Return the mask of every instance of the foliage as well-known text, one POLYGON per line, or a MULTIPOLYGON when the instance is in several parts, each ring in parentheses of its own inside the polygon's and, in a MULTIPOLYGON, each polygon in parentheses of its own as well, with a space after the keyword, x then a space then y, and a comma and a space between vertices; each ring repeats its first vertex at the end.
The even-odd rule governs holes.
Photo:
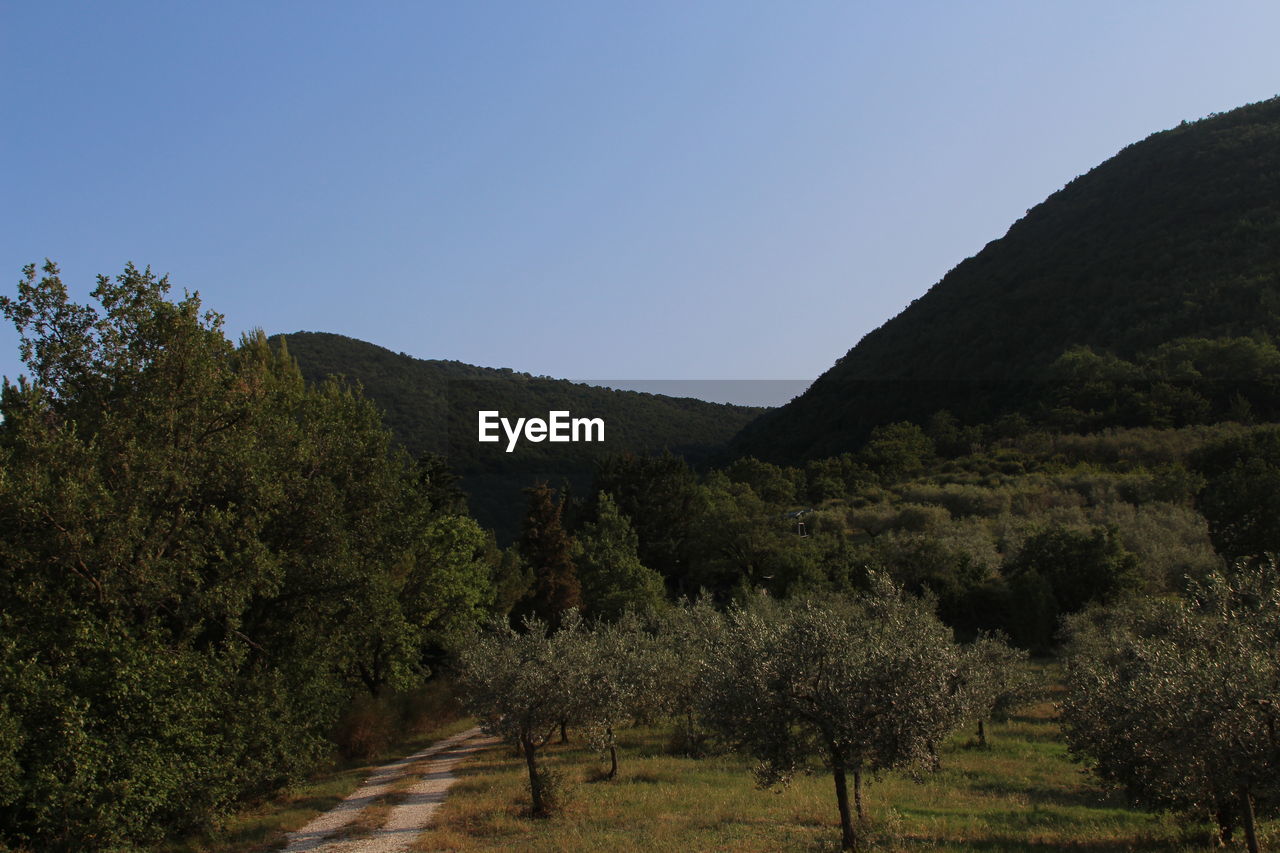
POLYGON ((665 601, 665 588, 661 576, 641 563, 638 554, 638 538, 628 519, 619 510, 609 493, 599 493, 596 502, 596 520, 584 523, 577 533, 573 559, 581 582, 583 610, 589 616, 608 620, 615 619, 628 609, 640 613, 660 607, 665 601))
POLYGON ((747 484, 764 501, 777 504, 790 504, 796 502, 798 473, 795 469, 785 468, 747 456, 735 460, 724 469, 727 477, 733 482, 747 484))
POLYGON ((641 564, 662 574, 669 592, 685 596, 694 595, 698 591, 689 575, 690 552, 694 545, 692 528, 696 504, 699 496, 697 478, 686 461, 669 452, 656 457, 626 453, 605 458, 597 466, 592 493, 608 492, 621 513, 628 518, 638 534, 638 554, 641 564))
POLYGON ((984 632, 963 648, 963 680, 967 715, 978 720, 978 746, 988 747, 985 722, 990 721, 1004 722, 1013 711, 1037 701, 1043 693, 1043 684, 1029 669, 1027 652, 1010 647, 1004 635, 984 632))
POLYGON ((874 472, 885 482, 896 482, 920 472, 934 454, 934 442, 916 425, 907 421, 874 427, 859 454, 870 470, 874 472))
POLYGON ((683 599, 660 613, 657 617, 653 655, 657 684, 651 695, 656 705, 653 716, 663 715, 675 719, 679 728, 674 745, 676 752, 694 757, 703 755, 709 734, 701 725, 700 708, 705 690, 705 674, 710 665, 711 653, 724 631, 724 619, 707 595, 692 601, 683 599))
POLYGON ((526 617, 519 633, 503 620, 495 620, 485 632, 475 634, 459 653, 459 682, 468 712, 481 720, 486 731, 504 738, 521 751, 528 774, 533 816, 546 817, 556 809, 554 778, 539 761, 539 753, 551 740, 563 721, 574 718, 582 682, 580 645, 582 621, 575 611, 568 611, 557 631, 536 617, 526 617))
POLYGON ((786 784, 811 755, 821 756, 833 772, 846 849, 853 849, 855 840, 846 788, 846 773, 853 773, 857 812, 862 817, 860 777, 897 767, 924 769, 934 766, 938 744, 954 729, 962 711, 960 652, 926 603, 905 595, 886 581, 875 580, 870 591, 854 600, 805 601, 729 612, 724 636, 713 648, 707 675, 711 682, 705 702, 707 719, 730 742, 760 761, 756 774, 761 785, 786 784))
POLYGON ((1229 559, 1280 551, 1280 428, 1264 427, 1242 436, 1230 438, 1205 446, 1194 455, 1193 462, 1206 481, 1197 499, 1198 508, 1208 518, 1210 536, 1217 551, 1229 559))
POLYGON ((1059 616, 1077 612, 1090 602, 1111 600, 1122 591, 1134 588, 1138 583, 1136 557, 1122 547, 1115 529, 1095 528, 1084 532, 1062 527, 1051 527, 1030 537, 1007 567, 1006 574, 1014 580, 1024 579, 1025 589, 1043 589, 1041 595, 1048 602, 1046 611, 1023 630, 1022 642, 1042 649, 1050 646, 1059 616))
POLYGON ((33 380, 4 385, 0 431, 0 661, 0 763, 15 765, 0 806, 0 842, 53 850, 114 848, 205 825, 236 801, 262 795, 299 776, 329 752, 334 722, 354 695, 410 685, 421 678, 424 644, 457 628, 489 597, 486 578, 473 565, 474 523, 444 514, 423 494, 421 473, 392 447, 375 409, 351 390, 337 383, 308 388, 285 352, 271 350, 260 333, 232 345, 194 294, 171 303, 166 280, 129 265, 115 280, 100 277, 93 295, 102 308, 73 304, 51 262, 40 277, 28 266, 16 299, 5 297, 0 306, 18 328, 33 380), (461 603, 463 608, 445 618, 439 609, 461 603))
POLYGON ((576 682, 572 720, 583 728, 592 747, 609 755, 611 764, 606 778, 613 779, 618 773, 617 732, 623 726, 647 715, 653 706, 653 698, 659 685, 661 660, 657 656, 658 644, 634 613, 627 613, 618 621, 597 623, 588 631, 578 633, 572 648, 568 650, 576 682))
POLYGON ((527 489, 528 507, 523 523, 518 548, 522 560, 532 573, 533 581, 527 596, 514 608, 513 616, 532 615, 554 627, 559 625, 562 613, 580 608, 581 602, 581 586, 573 560, 574 543, 562 525, 564 502, 556 499, 555 492, 544 482, 527 489))
POLYGON ((1280 589, 1275 562, 1238 565, 1193 587, 1186 600, 1140 600, 1112 609, 1087 611, 1072 619, 1063 725, 1073 753, 1089 761, 1097 775, 1124 788, 1133 800, 1150 807, 1215 815, 1226 841, 1233 826, 1243 824, 1252 840, 1254 807, 1265 814, 1280 808, 1280 740, 1276 740, 1280 711, 1280 664, 1274 652, 1280 642, 1280 589))

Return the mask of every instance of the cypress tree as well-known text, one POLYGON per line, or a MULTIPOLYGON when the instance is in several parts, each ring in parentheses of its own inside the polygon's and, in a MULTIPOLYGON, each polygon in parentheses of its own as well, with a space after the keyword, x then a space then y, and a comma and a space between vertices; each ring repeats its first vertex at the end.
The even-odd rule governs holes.
POLYGON ((573 540, 565 530, 562 521, 564 502, 556 499, 555 491, 543 481, 525 490, 528 501, 518 546, 519 554, 533 574, 533 584, 528 594, 517 607, 514 616, 518 619, 530 614, 554 627, 558 627, 564 610, 581 607, 581 586, 572 558, 573 540))

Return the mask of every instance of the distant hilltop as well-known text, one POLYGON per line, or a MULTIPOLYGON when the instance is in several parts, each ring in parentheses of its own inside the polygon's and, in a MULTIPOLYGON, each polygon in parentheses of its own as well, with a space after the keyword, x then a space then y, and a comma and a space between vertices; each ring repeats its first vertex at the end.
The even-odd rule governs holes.
POLYGON ((417 359, 361 340, 324 332, 298 332, 270 339, 277 348, 283 342, 309 382, 340 375, 361 385, 365 394, 381 408, 387 425, 411 455, 430 453, 445 456, 451 468, 463 477, 474 515, 505 538, 512 533, 523 499, 520 489, 539 479, 586 488, 594 461, 607 454, 673 452, 695 463, 723 450, 728 441, 764 409, 600 387, 501 369, 480 367, 457 361, 417 359), (607 426, 607 440, 593 443, 521 443, 518 453, 505 454, 502 445, 477 442, 477 415, 480 410, 495 410, 514 417, 544 417, 551 411, 566 411, 578 416, 603 419, 607 426))

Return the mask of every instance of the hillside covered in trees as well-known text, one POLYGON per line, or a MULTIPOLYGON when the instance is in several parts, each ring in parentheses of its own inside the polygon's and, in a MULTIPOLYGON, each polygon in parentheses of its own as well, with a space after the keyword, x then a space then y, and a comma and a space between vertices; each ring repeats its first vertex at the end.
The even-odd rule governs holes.
POLYGON ((754 422, 734 443, 739 452, 779 461, 818 458, 858 448, 874 426, 905 420, 921 424, 943 409, 965 424, 991 423, 1011 414, 1055 428, 1094 429, 1106 426, 1175 426, 1227 419, 1280 419, 1276 340, 1280 335, 1280 99, 1272 99, 1169 129, 1133 144, 1052 195, 884 325, 867 335, 798 399, 754 422))
POLYGON ((610 389, 502 369, 479 367, 456 361, 418 359, 359 340, 330 333, 300 332, 271 338, 274 347, 285 346, 308 381, 319 382, 336 375, 360 384, 365 395, 384 411, 384 421, 400 443, 415 457, 428 453, 447 457, 451 469, 460 475, 476 516, 508 538, 514 531, 520 505, 519 490, 538 479, 586 485, 595 462, 609 454, 673 452, 696 463, 721 448, 762 409, 712 403, 701 400, 610 389), (522 444, 517 453, 507 454, 500 445, 483 445, 476 441, 476 417, 479 409, 500 411, 505 416, 545 417, 548 411, 558 410, 605 420, 606 431, 604 443, 522 444))

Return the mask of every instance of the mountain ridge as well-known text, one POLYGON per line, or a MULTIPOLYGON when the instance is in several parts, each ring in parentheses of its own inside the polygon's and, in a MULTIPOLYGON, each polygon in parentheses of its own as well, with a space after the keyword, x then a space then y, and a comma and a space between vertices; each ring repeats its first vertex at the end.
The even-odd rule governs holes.
POLYGON ((618 453, 676 453, 694 463, 718 453, 762 409, 633 391, 616 390, 500 368, 481 367, 454 360, 420 359, 354 338, 327 332, 297 332, 270 337, 273 347, 284 346, 309 382, 320 382, 334 375, 356 382, 383 411, 385 423, 411 455, 434 454, 445 457, 470 494, 472 510, 482 522, 509 537, 513 531, 523 499, 519 490, 541 479, 556 485, 565 480, 578 489, 588 485, 594 465, 605 456, 618 453), (545 417, 552 410, 570 411, 574 416, 600 416, 606 421, 606 440, 599 444, 522 443, 514 454, 505 452, 506 441, 481 445, 477 440, 477 412, 483 409, 521 417, 545 417))
POLYGON ((1053 380, 1052 365, 1073 347, 1085 347, 1131 359, 1173 341, 1189 337, 1274 339, 1280 336, 1280 99, 1274 98, 1149 135, 1063 186, 1012 224, 1004 235, 962 261, 896 316, 867 334, 794 402, 762 416, 733 441, 734 452, 786 461, 853 450, 874 426, 900 420, 919 420, 940 409, 960 410, 968 421, 989 419, 1026 405, 1035 393, 1019 384, 1053 380))

